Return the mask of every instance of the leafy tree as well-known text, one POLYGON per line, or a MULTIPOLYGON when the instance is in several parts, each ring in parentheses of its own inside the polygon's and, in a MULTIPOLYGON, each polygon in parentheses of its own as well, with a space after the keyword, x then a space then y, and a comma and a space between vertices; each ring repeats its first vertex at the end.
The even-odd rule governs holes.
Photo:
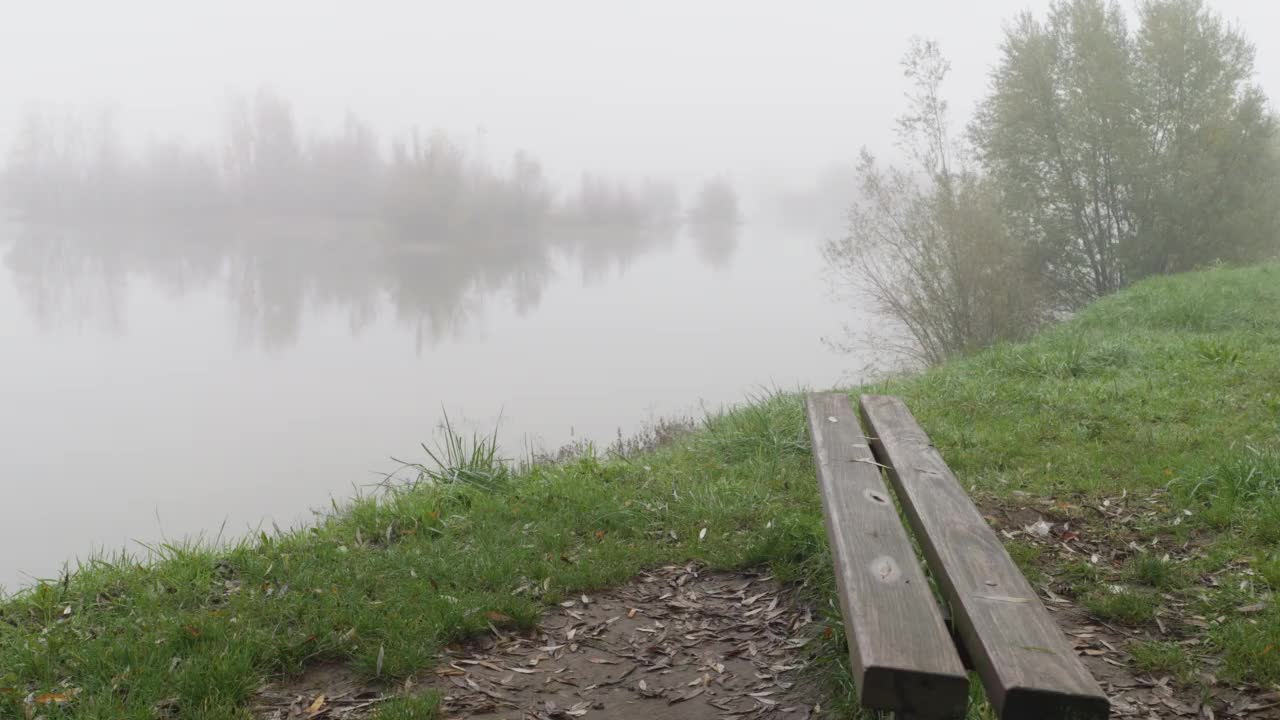
POLYGON ((1010 231, 1030 246, 1060 305, 1075 306, 1151 274, 1186 270, 1217 260, 1246 260, 1257 257, 1277 235, 1277 215, 1272 200, 1279 168, 1274 147, 1275 126, 1262 92, 1251 84, 1253 50, 1243 36, 1204 8, 1201 0, 1147 0, 1138 7, 1139 30, 1131 34, 1117 4, 1103 0, 1057 0, 1043 23, 1026 13, 1007 29, 1000 62, 992 76, 990 92, 970 129, 982 163, 997 188, 1010 231))
POLYGON ((1145 221, 1129 261, 1134 276, 1185 270, 1219 260, 1248 262, 1274 249, 1278 232, 1277 199, 1280 164, 1275 145, 1276 124, 1261 90, 1252 84, 1254 48, 1240 32, 1206 9, 1200 0, 1150 0, 1139 7, 1141 26, 1136 38, 1135 84, 1140 98, 1138 112, 1145 139, 1138 207, 1145 221))
POLYGON ((376 209, 380 201, 381 179, 384 169, 378 146, 378 140, 372 129, 352 112, 347 111, 341 131, 333 135, 315 137, 310 141, 306 155, 308 169, 306 174, 310 201, 335 213, 368 214, 376 209))
POLYGON ((1069 303, 1115 291, 1126 282, 1119 248, 1130 245, 1137 228, 1129 196, 1138 134, 1131 112, 1136 100, 1131 81, 1132 50, 1122 12, 1114 5, 1092 0, 1055 3, 1044 24, 1026 13, 1008 28, 1001 61, 992 77, 992 93, 982 106, 971 131, 984 165, 998 185, 1012 232, 1033 248, 1040 265, 1069 303))

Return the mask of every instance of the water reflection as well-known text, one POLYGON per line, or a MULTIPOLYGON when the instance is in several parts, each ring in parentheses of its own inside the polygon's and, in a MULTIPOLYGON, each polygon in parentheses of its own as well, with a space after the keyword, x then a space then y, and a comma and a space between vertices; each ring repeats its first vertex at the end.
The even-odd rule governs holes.
POLYGON ((695 223, 690 225, 689 232, 695 244, 699 258, 708 265, 717 269, 723 269, 728 267, 739 244, 740 225, 735 222, 724 222, 722 223, 695 223))
POLYGON ((718 269, 727 267, 738 244, 738 237, 741 221, 741 213, 736 193, 731 185, 723 179, 713 179, 701 188, 689 213, 690 232, 695 242, 699 257, 708 264, 718 269))
POLYGON ((537 306, 560 266, 577 266, 584 280, 591 283, 621 272, 640 255, 672 244, 679 228, 673 224, 639 228, 584 224, 438 242, 405 238, 372 223, 328 221, 246 221, 196 225, 26 222, 12 226, 4 263, 30 313, 42 327, 95 325, 115 332, 127 328, 124 300, 130 281, 141 280, 175 297, 210 287, 224 294, 233 310, 238 337, 244 342, 266 348, 288 347, 298 340, 305 319, 320 311, 342 312, 351 334, 359 334, 386 311, 414 333, 419 351, 443 338, 462 336, 490 302, 506 299, 522 314, 537 306))

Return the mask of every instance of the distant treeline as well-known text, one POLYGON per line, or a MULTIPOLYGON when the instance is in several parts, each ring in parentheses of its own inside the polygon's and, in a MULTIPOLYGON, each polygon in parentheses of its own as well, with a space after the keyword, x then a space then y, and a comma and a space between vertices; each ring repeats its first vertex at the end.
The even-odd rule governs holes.
POLYGON ((562 193, 553 188, 535 157, 519 151, 500 169, 465 151, 464 145, 441 131, 423 134, 413 130, 384 143, 364 121, 349 113, 338 131, 327 134, 305 133, 299 128, 290 104, 279 96, 265 91, 230 102, 221 139, 209 149, 159 141, 142 147, 126 144, 110 112, 91 117, 32 109, 23 118, 3 165, 2 201, 22 217, 52 219, 83 218, 157 219, 170 215, 188 220, 201 216, 294 216, 373 220, 415 238, 525 233, 542 224, 615 225, 631 228, 667 226, 681 222, 680 200, 675 186, 660 181, 628 184, 593 175, 584 175, 578 187, 562 193))
POLYGON ((1199 0, 1144 0, 1137 5, 1137 28, 1129 28, 1124 10, 1107 0, 1056 0, 1043 20, 1027 12, 1008 24, 988 93, 964 133, 955 133, 941 89, 950 67, 935 43, 918 40, 902 63, 911 88, 908 111, 899 119, 900 139, 912 166, 885 168, 865 152, 858 174, 861 197, 852 210, 848 237, 828 245, 827 254, 840 277, 869 290, 880 306, 907 329, 906 351, 931 364, 993 343, 1025 336, 1041 324, 1150 275, 1185 271, 1220 262, 1245 263, 1280 255, 1280 145, 1275 114, 1254 79, 1254 49, 1240 29, 1229 25, 1199 0))
POLYGON ((0 212, 18 221, 0 224, 0 249, 20 295, 43 324, 90 309, 121 325, 131 277, 176 294, 214 287, 229 296, 245 341, 279 348, 297 339, 309 309, 326 308, 347 314, 352 332, 360 332, 384 313, 414 328, 419 347, 464 329, 495 298, 506 297, 521 313, 536 306, 559 270, 575 266, 588 281, 622 270, 639 256, 670 245, 684 222, 702 260, 721 267, 737 247, 738 203, 731 184, 719 178, 707 182, 684 213, 675 186, 661 182, 625 183, 589 174, 567 193, 554 188, 533 156, 518 152, 499 170, 444 133, 408 133, 385 144, 353 114, 333 134, 302 134, 286 101, 266 91, 231 103, 223 136, 216 146, 199 149, 175 143, 127 144, 108 112, 89 119, 69 113, 31 112, 25 118, 1 170, 0 212))

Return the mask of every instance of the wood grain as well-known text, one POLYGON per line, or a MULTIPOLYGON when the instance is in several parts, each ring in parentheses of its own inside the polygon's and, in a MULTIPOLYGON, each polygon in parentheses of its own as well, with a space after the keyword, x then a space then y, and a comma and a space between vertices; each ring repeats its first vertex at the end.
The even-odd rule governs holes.
POLYGON ((1106 718, 1110 705, 1102 690, 1080 662, 1062 632, 903 402, 895 397, 864 395, 861 399, 862 413, 877 460, 889 468, 889 475, 930 566, 951 607, 954 622, 990 700, 1002 718, 1022 719, 1106 718))
POLYGON ((809 427, 856 687, 862 704, 870 709, 893 710, 921 718, 958 718, 964 715, 968 692, 968 680, 931 589, 847 397, 841 394, 814 394, 807 398, 809 427))

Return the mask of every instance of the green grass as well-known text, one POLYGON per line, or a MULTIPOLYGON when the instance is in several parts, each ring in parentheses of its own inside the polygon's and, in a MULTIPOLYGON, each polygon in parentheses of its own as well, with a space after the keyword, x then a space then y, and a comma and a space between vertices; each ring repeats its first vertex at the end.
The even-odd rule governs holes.
POLYGON ((440 699, 437 693, 432 692, 419 695, 413 695, 393 699, 379 705, 371 720, 433 720, 439 716, 439 709, 440 699))
POLYGON ((1009 542, 1006 547, 1012 558, 1026 578, 1034 583, 1039 582, 1043 575, 1039 563, 1043 555, 1043 548, 1037 545, 1020 542, 1009 542))
POLYGON ((1127 588, 1097 588, 1083 598, 1083 604, 1089 611, 1102 620, 1133 626, 1138 626, 1154 621, 1157 605, 1156 599, 1148 592, 1127 588))
POLYGON ((1137 556, 1130 561, 1128 571, 1132 581, 1151 588, 1167 590, 1184 586, 1184 575, 1181 569, 1172 562, 1161 557, 1149 554, 1137 556))
POLYGON ((1213 634, 1216 644, 1223 649, 1225 662, 1223 668, 1228 677, 1239 677, 1255 679, 1261 682, 1274 682, 1273 678, 1280 678, 1280 608, 1273 599, 1270 609, 1260 618, 1234 618, 1213 634))
POLYGON ((1056 578, 1064 584, 1064 589, 1074 596, 1083 595, 1097 583, 1101 576, 1100 570, 1094 565, 1086 561, 1076 560, 1060 565, 1056 570, 1056 578))
POLYGON ((1190 659, 1184 647, 1175 642, 1163 641, 1144 641, 1135 643, 1129 647, 1129 651, 1133 658, 1135 667, 1142 672, 1155 673, 1163 673, 1179 675, 1186 673, 1190 666, 1190 659))
POLYGON ((1274 592, 1280 592, 1280 553, 1274 553, 1256 564, 1256 571, 1260 579, 1274 592))
POLYGON ((438 485, 463 484, 490 491, 501 490, 510 476, 510 466, 500 460, 496 431, 490 434, 473 433, 470 439, 455 430, 448 416, 444 412, 441 427, 442 438, 433 449, 425 444, 420 445, 430 462, 401 462, 401 471, 406 469, 416 472, 416 478, 412 479, 409 485, 411 489, 423 484, 438 485))
MULTIPOLYGON (((568 594, 618 584, 648 565, 693 559, 718 568, 767 565, 814 600, 833 629, 814 644, 836 708, 850 715, 853 707, 801 400, 794 394, 772 394, 708 419, 698 430, 646 455, 608 456, 589 452, 565 463, 514 469, 499 463, 488 439, 451 437, 417 468, 420 482, 355 502, 311 529, 248 539, 233 547, 165 546, 158 561, 145 566, 125 558, 97 558, 67 577, 39 583, 0 603, 0 718, 27 717, 26 697, 75 692, 69 702, 40 705, 44 718, 153 718, 159 714, 196 719, 250 718, 254 689, 322 661, 342 661, 389 688, 430 666, 442 644, 487 631, 490 613, 502 613, 516 627, 533 627, 545 606, 568 594)), ((1068 586, 1100 620, 1148 624, 1164 593, 1177 593, 1213 622, 1182 628, 1203 641, 1196 651, 1221 657, 1217 675, 1232 682, 1280 683, 1280 615, 1269 595, 1280 581, 1276 496, 1280 478, 1280 265, 1157 278, 1101 301, 1023 345, 1004 345, 916 376, 889 379, 866 389, 902 395, 963 482, 987 503, 1059 499, 1074 505, 1168 488, 1167 502, 1132 532, 1135 539, 1197 549, 1195 573, 1138 562, 1116 568, 1015 546, 1020 563, 1068 586), (1272 602, 1265 612, 1236 611, 1257 602, 1272 602)), ((415 717, 435 706, 429 697, 386 705, 383 717, 415 717)), ((1084 513, 1072 528, 1102 537, 1119 530, 1084 513)), ((1153 651, 1142 662, 1168 662, 1153 651)))

